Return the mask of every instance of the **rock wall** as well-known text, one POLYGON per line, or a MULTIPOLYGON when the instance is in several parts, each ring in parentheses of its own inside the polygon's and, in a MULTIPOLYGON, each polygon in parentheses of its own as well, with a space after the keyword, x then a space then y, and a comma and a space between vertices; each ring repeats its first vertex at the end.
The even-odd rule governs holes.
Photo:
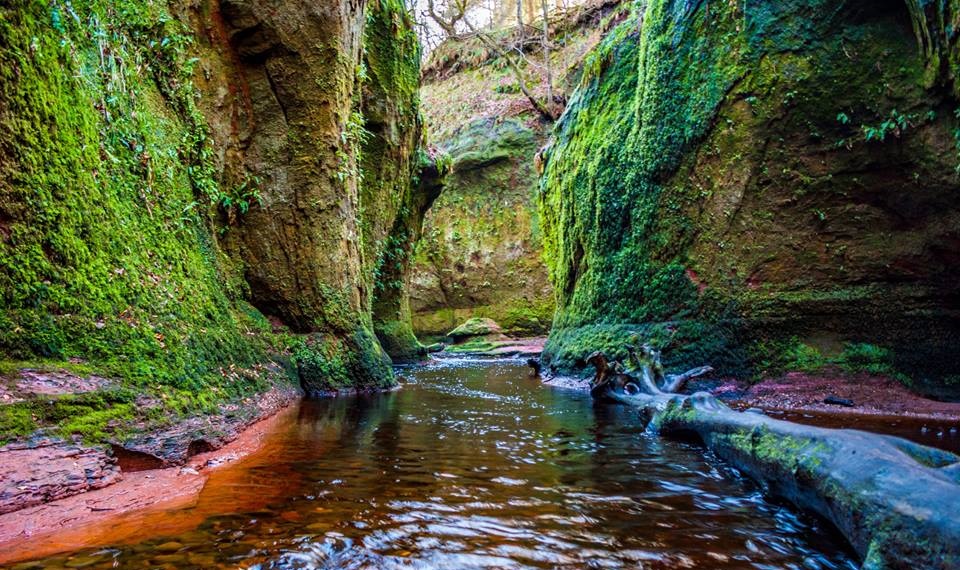
POLYGON ((773 3, 648 2, 606 38, 585 63, 586 72, 555 132, 555 143, 542 154, 546 165, 539 198, 547 261, 558 298, 558 313, 544 359, 557 369, 574 370, 593 349, 617 350, 617 343, 634 334, 665 346, 668 365, 711 363, 730 375, 761 374, 801 346, 832 355, 869 342, 893 369, 907 372, 918 387, 945 395, 956 388, 960 366, 960 297, 956 253, 960 237, 960 203, 956 202, 958 155, 957 2, 793 0, 773 3))
POLYGON ((547 129, 535 124, 532 128, 517 118, 498 119, 483 117, 470 123, 438 142, 450 155, 453 165, 445 190, 426 217, 423 240, 418 244, 410 291, 414 311, 413 322, 419 333, 427 335, 444 335, 469 318, 477 316, 493 318, 510 334, 529 335, 543 334, 548 330, 553 311, 552 293, 542 260, 538 222, 533 200, 537 177, 532 161, 547 129))
POLYGON ((416 87, 420 59, 401 0, 314 2, 294 0, 266 4, 243 0, 82 0, 78 2, 17 0, 0 9, 0 373, 14 378, 23 367, 58 368, 119 379, 118 389, 57 405, 64 413, 38 420, 39 400, 0 406, 1 441, 19 437, 41 426, 100 439, 150 415, 211 411, 222 403, 265 391, 272 383, 297 382, 314 393, 349 387, 374 388, 393 384, 389 359, 374 335, 374 280, 387 229, 400 223, 416 171, 429 163, 419 151, 421 125, 416 87))
MULTIPOLYGON (((444 335, 472 317, 493 318, 508 334, 530 336, 548 332, 555 307, 552 288, 542 256, 542 238, 536 202, 538 175, 535 163, 536 151, 548 141, 554 124, 542 119, 519 89, 516 78, 494 51, 474 37, 458 41, 447 41, 436 47, 425 63, 422 92, 431 141, 448 152, 453 166, 443 193, 425 217, 423 238, 417 247, 410 286, 414 328, 424 335, 444 335)), ((626 4, 616 0, 591 0, 550 19, 551 55, 555 94, 569 93, 577 83, 585 54, 622 15, 626 4)), ((533 66, 520 62, 528 87, 544 98, 540 45, 527 30, 526 40, 521 42, 514 25, 490 31, 491 38, 510 50, 521 44, 533 66)))
POLYGON ((367 261, 365 282, 372 291, 370 298, 375 333, 385 349, 395 362, 409 362, 427 354, 412 331, 408 292, 408 282, 412 251, 421 234, 424 216, 440 194, 449 166, 440 152, 427 148, 425 126, 420 110, 420 46, 411 22, 402 2, 371 7, 379 16, 369 21, 365 45, 365 73, 371 78, 364 83, 364 112, 368 134, 362 149, 364 254, 367 261))

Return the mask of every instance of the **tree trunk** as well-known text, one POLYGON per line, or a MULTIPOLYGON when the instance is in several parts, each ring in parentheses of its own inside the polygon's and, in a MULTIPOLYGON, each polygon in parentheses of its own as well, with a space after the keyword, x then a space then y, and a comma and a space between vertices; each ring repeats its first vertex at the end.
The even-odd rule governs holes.
POLYGON ((899 568, 960 569, 960 456, 919 445, 903 439, 858 431, 826 429, 772 419, 760 413, 734 411, 706 392, 687 396, 668 393, 660 387, 674 388, 703 371, 699 369, 670 378, 663 375, 658 354, 645 346, 638 367, 624 373, 618 363, 610 363, 598 352, 587 360, 598 369, 591 391, 596 397, 639 407, 646 428, 659 434, 696 435, 709 450, 759 482, 767 492, 786 499, 803 509, 814 511, 834 524, 862 558, 864 570, 899 568))
POLYGON ((516 0, 516 8, 517 26, 519 39, 519 43, 520 49, 524 49, 523 48, 525 41, 525 34, 524 25, 522 4, 522 0, 516 0))
POLYGON ((543 28, 542 43, 545 73, 546 93, 547 106, 550 111, 551 116, 553 116, 553 109, 555 104, 555 100, 553 95, 552 76, 552 66, 550 58, 549 35, 549 23, 547 1, 541 0, 541 4, 543 19, 543 28))

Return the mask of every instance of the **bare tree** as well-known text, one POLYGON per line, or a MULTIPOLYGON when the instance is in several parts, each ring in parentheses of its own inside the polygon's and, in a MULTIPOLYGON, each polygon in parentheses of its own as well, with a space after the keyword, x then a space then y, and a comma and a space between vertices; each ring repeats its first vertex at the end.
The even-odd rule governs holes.
POLYGON ((522 0, 516 0, 516 11, 517 25, 519 40, 521 47, 525 41, 525 33, 524 26, 523 13, 522 0))
MULTIPOLYGON (((549 22, 545 18, 543 35, 547 69, 547 100, 542 100, 531 91, 528 85, 518 58, 524 59, 522 45, 518 48, 516 56, 489 35, 486 31, 481 29, 467 17, 467 12, 471 6, 470 0, 450 0, 443 14, 439 13, 434 0, 427 0, 427 14, 444 32, 450 40, 460 41, 468 37, 475 37, 488 49, 504 62, 515 78, 521 92, 529 101, 535 110, 544 118, 551 121, 557 118, 555 101, 553 97, 549 63, 549 49, 546 43, 549 36, 548 30, 549 22), (458 27, 461 23, 469 33, 465 35, 458 32, 458 27)), ((543 7, 546 16, 546 3, 543 7)), ((521 18, 520 26, 522 27, 522 13, 521 18)))
POLYGON ((553 95, 552 66, 551 67, 549 40, 549 22, 547 0, 541 0, 543 20, 542 49, 543 53, 545 76, 546 92, 547 104, 552 110, 556 102, 553 95))

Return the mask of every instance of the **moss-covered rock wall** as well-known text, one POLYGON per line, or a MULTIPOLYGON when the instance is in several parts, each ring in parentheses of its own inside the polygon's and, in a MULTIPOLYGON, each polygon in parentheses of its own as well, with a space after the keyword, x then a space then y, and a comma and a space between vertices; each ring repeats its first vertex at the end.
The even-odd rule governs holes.
POLYGON ((712 363, 727 374, 761 374, 798 343, 836 354, 850 342, 875 344, 920 385, 942 394, 958 382, 960 335, 957 258, 960 217, 958 190, 956 2, 791 0, 787 2, 708 3, 663 1, 641 5, 588 57, 583 78, 555 132, 555 142, 542 156, 546 164, 539 200, 547 262, 560 306, 544 359, 559 369, 572 370, 594 349, 615 350, 624 337, 635 334, 666 346, 666 360, 673 365, 712 363))
MULTIPOLYGON (((472 317, 494 318, 508 334, 526 336, 546 334, 553 319, 554 297, 542 255, 541 231, 536 199, 538 180, 535 153, 548 141, 554 123, 543 120, 519 88, 516 77, 497 53, 475 37, 444 41, 432 51, 425 64, 422 94, 432 142, 449 153, 452 167, 443 193, 425 217, 423 238, 417 247, 410 286, 414 328, 421 334, 442 336, 472 317)), ((569 93, 577 83, 585 53, 623 16, 628 3, 617 0, 599 0, 550 18, 551 56, 555 94, 569 93)), ((518 63, 528 88, 543 100, 545 90, 540 42, 520 39, 515 26, 487 31, 491 39, 511 51, 519 45, 529 54, 518 63)))
POLYGON ((364 115, 367 133, 362 148, 363 227, 365 268, 364 282, 371 302, 375 334, 394 362, 413 361, 427 354, 412 330, 408 291, 411 258, 414 246, 420 238, 424 217, 441 192, 448 167, 441 153, 427 148, 424 120, 420 112, 420 47, 409 16, 402 2, 382 2, 371 5, 372 18, 368 20, 365 45, 364 115))
POLYGON ((547 332, 553 313, 552 293, 541 257, 540 237, 534 199, 537 176, 534 166, 534 155, 545 139, 546 128, 535 120, 532 126, 522 119, 482 117, 470 122, 440 141, 452 160, 453 169, 443 193, 426 217, 423 239, 418 244, 410 291, 414 311, 413 322, 416 329, 425 335, 444 335, 466 320, 476 316, 493 318, 510 334, 535 335, 547 332))
MULTIPOLYGON (((89 414, 101 426, 138 415, 133 399, 144 394, 163 402, 159 412, 199 410, 266 389, 271 383, 298 380, 311 392, 348 387, 384 387, 394 382, 388 360, 373 332, 374 275, 387 228, 394 227, 420 161, 420 120, 416 90, 419 56, 401 0, 314 3, 291 0, 266 4, 244 0, 93 0, 44 2, 19 0, 0 6, 0 354, 5 361, 1 373, 15 377, 19 368, 65 368, 119 379, 125 390, 65 412, 54 423, 89 414), (377 158, 380 170, 365 172, 382 139, 391 147, 377 158), (277 377, 275 363, 296 365, 277 377)), ((4 437, 31 432, 40 422, 27 403, 0 409, 4 437)))

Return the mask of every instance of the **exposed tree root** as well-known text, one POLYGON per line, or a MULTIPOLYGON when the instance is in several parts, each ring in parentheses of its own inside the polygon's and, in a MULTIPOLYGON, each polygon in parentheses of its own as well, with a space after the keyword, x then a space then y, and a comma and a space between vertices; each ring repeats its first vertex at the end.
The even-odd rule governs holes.
POLYGON ((960 569, 960 456, 916 444, 899 438, 851 430, 835 430, 800 425, 770 418, 760 413, 736 412, 708 394, 699 393, 689 396, 674 394, 689 379, 709 372, 708 366, 676 376, 665 376, 657 352, 645 346, 639 356, 632 350, 627 365, 610 361, 597 352, 587 360, 598 369, 591 391, 595 398, 612 400, 638 407, 648 429, 663 434, 696 435, 710 450, 760 483, 769 493, 787 499, 799 507, 820 514, 838 528, 863 560, 862 569, 960 569))

